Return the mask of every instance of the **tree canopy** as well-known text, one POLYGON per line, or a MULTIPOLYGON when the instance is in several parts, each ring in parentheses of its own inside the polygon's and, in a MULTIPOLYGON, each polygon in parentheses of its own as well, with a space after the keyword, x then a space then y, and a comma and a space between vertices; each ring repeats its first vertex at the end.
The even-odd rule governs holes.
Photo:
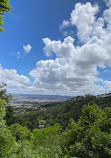
POLYGON ((62 135, 62 146, 64 153, 65 153, 70 157, 77 156, 77 158, 110 158, 111 156, 111 132, 110 134, 111 126, 111 108, 107 107, 103 110, 97 105, 95 104, 91 106, 90 105, 84 106, 83 110, 82 111, 82 115, 77 123, 72 119, 71 118, 67 129, 62 135))
POLYGON ((6 12, 10 12, 10 9, 13 7, 9 6, 9 0, 0 0, 0 32, 3 32, 4 30, 5 29, 1 28, 4 24, 3 22, 4 16, 5 11, 6 12))
MULTIPOLYGON (((5 120, 4 119, 7 114, 7 118, 8 120, 12 115, 12 109, 8 108, 8 114, 7 111, 6 101, 0 98, 0 157, 11 158, 31 158, 29 157, 36 158, 60 158, 72 158, 70 157, 77 158, 110 158, 111 156, 111 107, 107 106, 104 108, 101 106, 96 105, 98 104, 87 104, 83 106, 82 110, 81 115, 78 120, 74 121, 74 119, 70 117, 71 118, 68 125, 64 130, 58 122, 58 120, 56 120, 56 124, 52 126, 50 126, 50 124, 45 125, 45 127, 41 128, 37 128, 32 131, 25 126, 26 125, 22 126, 16 122, 14 124, 8 125, 7 125, 5 120)), ((44 123, 41 116, 40 118, 39 116, 39 123, 44 123)), ((37 124, 37 120, 38 119, 34 117, 37 124)), ((74 105, 78 107, 78 104, 74 105)), ((27 121, 25 120, 24 120, 25 123, 27 121)), ((40 111, 39 112, 41 115, 40 111)), ((22 120, 23 121, 23 117, 22 120)))
POLYGON ((6 89, 3 88, 8 85, 4 83, 1 83, 0 86, 0 97, 1 99, 6 101, 6 103, 10 103, 9 102, 12 97, 11 95, 7 95, 6 93, 6 89))

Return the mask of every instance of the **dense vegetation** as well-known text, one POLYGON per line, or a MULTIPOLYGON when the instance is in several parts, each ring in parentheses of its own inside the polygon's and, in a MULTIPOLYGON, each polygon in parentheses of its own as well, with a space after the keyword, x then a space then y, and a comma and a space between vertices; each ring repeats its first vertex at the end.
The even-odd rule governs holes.
POLYGON ((94 96, 88 95, 75 98, 63 103, 55 105, 55 104, 51 106, 44 111, 40 110, 21 115, 22 116, 13 116, 13 110, 11 106, 7 106, 8 101, 7 98, 6 91, 2 89, 3 92, 0 97, 0 157, 7 158, 65 158, 69 158, 73 157, 80 158, 111 158, 111 111, 110 102, 111 98, 110 94, 102 96, 94 96), (35 125, 35 121, 37 124, 39 125, 35 125), (29 127, 28 122, 30 125, 29 127), (33 127, 32 125, 34 123, 33 127))
MULTIPOLYGON (((62 103, 53 103, 44 105, 46 108, 46 110, 42 109, 25 113, 22 113, 12 117, 10 117, 10 121, 8 122, 12 123, 16 122, 22 125, 22 126, 26 126, 32 130, 39 127, 40 124, 44 124, 45 126, 46 127, 50 125, 52 126, 53 125, 56 123, 60 123, 64 130, 68 125, 69 119, 72 118, 77 122, 82 114, 82 111, 83 105, 87 105, 89 104, 91 105, 96 104, 102 108, 102 109, 106 107, 111 107, 111 94, 103 94, 105 95, 94 96, 92 95, 78 96, 67 101, 62 103)), ((8 125, 10 125, 9 123, 8 125)))
POLYGON ((7 12, 9 12, 12 7, 9 6, 9 0, 0 0, 0 26, 0 32, 3 32, 5 30, 2 28, 1 27, 2 26, 4 25, 3 21, 4 17, 4 13, 7 12))

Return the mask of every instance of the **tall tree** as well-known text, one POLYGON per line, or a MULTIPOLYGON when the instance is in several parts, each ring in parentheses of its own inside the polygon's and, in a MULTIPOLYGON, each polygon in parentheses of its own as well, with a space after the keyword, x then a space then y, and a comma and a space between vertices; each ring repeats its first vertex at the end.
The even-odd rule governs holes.
POLYGON ((2 26, 4 25, 3 21, 4 17, 4 13, 7 12, 9 12, 12 7, 9 6, 9 0, 0 0, 0 26, 0 32, 3 32, 5 30, 2 28, 1 27, 2 26))
POLYGON ((12 123, 13 123, 13 107, 9 105, 8 104, 12 97, 11 95, 7 95, 6 91, 7 90, 3 88, 8 85, 4 84, 6 83, 1 83, 0 86, 0 99, 6 102, 5 106, 6 110, 6 117, 5 115, 6 124, 9 125, 12 123))
POLYGON ((10 103, 9 102, 12 97, 11 95, 7 95, 6 93, 6 89, 3 88, 8 85, 4 83, 1 83, 0 86, 0 97, 1 99, 6 101, 6 103, 10 103))
POLYGON ((10 150, 13 144, 13 142, 14 138, 12 137, 10 132, 6 126, 4 118, 6 114, 5 109, 6 102, 0 98, 0 158, 3 157, 5 157, 7 152, 10 150))

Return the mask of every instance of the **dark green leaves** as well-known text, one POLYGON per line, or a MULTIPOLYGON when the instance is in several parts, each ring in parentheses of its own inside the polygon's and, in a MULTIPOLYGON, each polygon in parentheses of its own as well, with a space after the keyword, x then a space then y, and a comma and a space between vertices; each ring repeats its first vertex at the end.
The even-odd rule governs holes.
POLYGON ((107 157, 107 158, 111 157, 111 116, 110 114, 111 108, 106 108, 103 110, 98 106, 94 104, 95 105, 89 106, 91 105, 84 106, 83 111, 82 109, 83 115, 83 117, 82 115, 77 123, 76 123, 71 119, 69 123, 69 125, 67 131, 63 133, 63 138, 62 147, 65 154, 66 152, 68 156, 76 156, 79 158, 103 158, 107 157))
POLYGON ((9 0, 0 0, 0 33, 1 32, 5 31, 3 30, 5 29, 1 28, 1 26, 5 25, 4 24, 3 22, 4 16, 3 16, 5 12, 9 12, 12 7, 9 6, 9 0))

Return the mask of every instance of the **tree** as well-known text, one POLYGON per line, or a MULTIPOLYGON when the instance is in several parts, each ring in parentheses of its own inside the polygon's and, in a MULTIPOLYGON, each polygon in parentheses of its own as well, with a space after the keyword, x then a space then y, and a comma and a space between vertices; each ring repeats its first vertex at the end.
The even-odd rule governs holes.
POLYGON ((12 97, 11 95, 7 95, 6 93, 6 89, 4 89, 2 88, 8 85, 4 83, 1 83, 0 86, 0 97, 1 99, 6 101, 6 103, 10 103, 9 102, 12 97))
POLYGON ((6 115, 5 119, 8 126, 13 123, 14 123, 14 118, 13 113, 14 115, 13 111, 13 107, 9 105, 7 106, 6 107, 6 115))
POLYGON ((5 31, 3 30, 5 29, 1 28, 1 26, 5 25, 4 24, 3 22, 4 16, 3 16, 5 12, 9 12, 12 7, 9 6, 9 0, 0 0, 0 33, 1 32, 5 31))
POLYGON ((13 144, 14 140, 12 137, 10 132, 6 126, 5 121, 3 118, 4 118, 6 113, 5 112, 5 106, 6 102, 5 101, 0 99, 0 157, 5 157, 5 156, 11 148, 13 144))
POLYGON ((9 128, 12 135, 12 136, 16 138, 16 142, 17 141, 21 140, 19 141, 28 140, 31 138, 32 134, 27 128, 20 125, 16 123, 14 124, 12 124, 9 128))
POLYGON ((68 128, 62 135, 62 146, 64 153, 65 153, 70 157, 78 156, 76 157, 79 158, 107 158, 105 157, 110 158, 111 156, 111 121, 111 108, 106 108, 103 110, 98 106, 94 104, 93 106, 87 105, 88 106, 84 106, 83 111, 82 109, 83 117, 82 115, 77 123, 72 119, 70 120, 68 128))
POLYGON ((7 125, 10 125, 12 122, 13 124, 13 107, 9 105, 8 104, 12 97, 11 95, 7 95, 6 91, 7 90, 2 88, 8 85, 4 84, 6 83, 1 83, 0 86, 0 99, 5 101, 7 103, 5 104, 6 112, 5 118, 7 125))
POLYGON ((51 126, 41 129, 35 129, 33 130, 34 136, 34 144, 37 145, 45 145, 43 146, 57 145, 57 142, 59 145, 59 140, 62 129, 59 123, 57 123, 53 126, 51 126))
POLYGON ((23 127, 18 124, 13 124, 12 126, 8 127, 6 126, 4 118, 6 113, 5 112, 5 106, 6 102, 5 101, 0 99, 0 158, 31 158, 38 158, 36 149, 35 151, 33 145, 30 140, 29 142, 28 140, 30 135, 30 131, 23 127), (11 131, 9 129, 10 127, 11 131), (18 141, 19 139, 21 141, 18 141), (13 137, 12 135, 13 133, 13 137), (18 140, 17 139, 18 137, 18 140))
MULTIPOLYGON (((38 129, 34 129, 33 132, 34 136, 33 134, 33 142, 35 146, 36 148, 37 146, 37 151, 39 148, 39 152, 42 153, 43 157, 43 158, 47 157, 52 158, 58 157, 62 157, 62 153, 60 145, 60 141, 61 133, 62 129, 59 123, 54 124, 53 126, 45 127, 47 128, 38 129)), ((41 155, 40 157, 42 157, 41 155)))

